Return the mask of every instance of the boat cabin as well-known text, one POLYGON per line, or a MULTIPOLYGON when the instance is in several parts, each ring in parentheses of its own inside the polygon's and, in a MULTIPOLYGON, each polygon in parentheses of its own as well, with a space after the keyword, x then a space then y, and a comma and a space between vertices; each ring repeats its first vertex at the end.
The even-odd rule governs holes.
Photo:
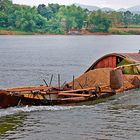
POLYGON ((90 70, 101 68, 117 68, 115 67, 131 64, 140 63, 140 53, 113 53, 106 55, 102 57, 96 61, 91 66, 86 72, 88 72, 90 70))

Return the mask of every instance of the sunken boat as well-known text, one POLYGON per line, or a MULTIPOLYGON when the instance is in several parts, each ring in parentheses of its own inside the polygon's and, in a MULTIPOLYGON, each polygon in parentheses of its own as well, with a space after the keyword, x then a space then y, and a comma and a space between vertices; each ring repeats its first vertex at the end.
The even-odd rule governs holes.
MULTIPOLYGON (((64 85, 60 86, 60 75, 58 75, 58 86, 53 86, 49 85, 45 82, 45 86, 42 85, 37 87, 21 87, 9 88, 0 90, 0 108, 5 108, 13 106, 34 105, 67 105, 81 103, 79 102, 94 101, 100 99, 109 97, 117 93, 119 93, 128 90, 138 88, 140 88, 140 53, 112 53, 104 56, 99 59, 92 64, 83 74, 76 78, 73 75, 73 79, 71 82, 63 84, 64 85)), ((52 76, 51 79, 52 81, 52 76)))

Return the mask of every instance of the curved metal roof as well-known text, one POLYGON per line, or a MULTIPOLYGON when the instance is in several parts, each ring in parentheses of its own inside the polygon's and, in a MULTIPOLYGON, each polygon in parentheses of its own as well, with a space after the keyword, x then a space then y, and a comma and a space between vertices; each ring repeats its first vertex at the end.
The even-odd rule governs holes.
POLYGON ((107 57, 112 56, 116 56, 127 59, 131 62, 134 63, 140 63, 140 53, 109 53, 111 54, 104 55, 104 56, 100 58, 96 61, 88 68, 86 72, 94 68, 95 65, 102 60, 107 57))
POLYGON ((125 57, 134 61, 135 63, 140 62, 140 53, 122 53, 121 55, 125 56, 125 57))

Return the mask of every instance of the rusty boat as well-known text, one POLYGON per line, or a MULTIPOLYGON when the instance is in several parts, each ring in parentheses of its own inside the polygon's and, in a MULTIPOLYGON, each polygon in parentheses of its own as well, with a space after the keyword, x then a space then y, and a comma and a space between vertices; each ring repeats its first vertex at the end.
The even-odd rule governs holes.
MULTIPOLYGON (((5 108, 13 106, 36 105, 65 105, 76 104, 81 102, 90 101, 94 101, 100 99, 109 97, 116 94, 127 90, 138 88, 140 88, 140 53, 112 53, 104 56, 99 59, 92 64, 83 74, 76 78, 73 75, 73 79, 71 82, 65 83, 61 86, 60 83, 60 75, 58 75, 58 85, 56 86, 51 86, 51 84, 48 85, 44 79, 45 85, 44 87, 44 85, 33 87, 20 87, 1 89, 0 92, 0 108, 5 108)), ((51 79, 50 84, 51 82, 53 77, 51 77, 51 79)))

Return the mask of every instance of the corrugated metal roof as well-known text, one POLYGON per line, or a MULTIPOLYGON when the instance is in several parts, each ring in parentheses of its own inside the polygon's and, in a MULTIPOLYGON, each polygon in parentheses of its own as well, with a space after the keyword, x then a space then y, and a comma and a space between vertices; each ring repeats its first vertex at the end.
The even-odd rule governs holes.
POLYGON ((86 72, 92 69, 94 69, 94 67, 97 63, 101 61, 105 58, 111 56, 116 56, 130 60, 132 63, 140 63, 140 53, 109 53, 111 54, 104 55, 104 56, 100 58, 91 65, 92 66, 88 68, 86 72))
POLYGON ((131 59, 135 62, 140 62, 140 53, 122 53, 120 54, 126 57, 126 58, 131 59))

